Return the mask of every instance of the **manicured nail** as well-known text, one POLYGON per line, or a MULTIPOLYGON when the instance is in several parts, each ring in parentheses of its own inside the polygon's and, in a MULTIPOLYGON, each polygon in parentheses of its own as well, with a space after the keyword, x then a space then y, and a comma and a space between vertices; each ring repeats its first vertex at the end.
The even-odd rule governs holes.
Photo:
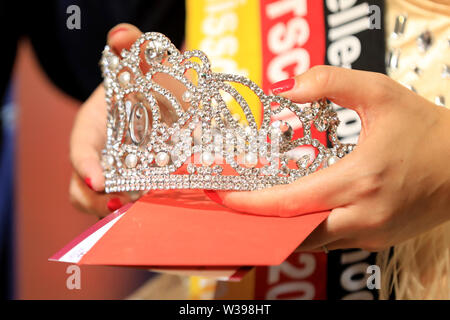
POLYGON ((283 80, 275 83, 271 85, 271 91, 276 95, 290 90, 294 87, 295 83, 295 79, 291 78, 289 79, 283 80))
POLYGON ((209 198, 213 201, 221 205, 223 204, 223 200, 219 197, 216 191, 212 190, 204 190, 204 192, 208 198, 209 198))
POLYGON ((125 27, 120 27, 113 29, 110 31, 108 36, 109 38, 118 33, 123 31, 127 31, 128 29, 125 27))
POLYGON ((92 190, 94 190, 92 184, 91 180, 88 176, 87 178, 84 179, 86 180, 84 180, 87 186, 92 190))
POLYGON ((107 202, 107 206, 110 211, 115 211, 121 207, 122 207, 122 204, 119 198, 112 198, 107 202))

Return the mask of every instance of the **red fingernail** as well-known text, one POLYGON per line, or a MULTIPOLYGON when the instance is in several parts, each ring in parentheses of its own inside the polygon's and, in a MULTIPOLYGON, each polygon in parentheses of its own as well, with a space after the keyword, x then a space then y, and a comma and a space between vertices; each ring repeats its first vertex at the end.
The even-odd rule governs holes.
POLYGON ((119 198, 112 198, 107 202, 107 206, 110 211, 115 211, 121 207, 122 207, 122 204, 119 198))
POLYGON ((223 200, 219 197, 216 191, 212 190, 204 190, 204 192, 208 198, 209 198, 213 201, 221 205, 223 204, 223 200))
POLYGON ((116 34, 123 31, 127 31, 128 29, 125 27, 117 27, 119 28, 112 29, 109 33, 108 37, 111 37, 116 34))
POLYGON ((94 190, 92 184, 91 179, 87 177, 88 178, 84 178, 86 179, 84 180, 87 186, 92 190, 94 190))
POLYGON ((295 79, 291 78, 289 79, 283 80, 272 84, 271 87, 271 91, 274 93, 272 94, 277 94, 291 90, 294 87, 295 83, 295 79))

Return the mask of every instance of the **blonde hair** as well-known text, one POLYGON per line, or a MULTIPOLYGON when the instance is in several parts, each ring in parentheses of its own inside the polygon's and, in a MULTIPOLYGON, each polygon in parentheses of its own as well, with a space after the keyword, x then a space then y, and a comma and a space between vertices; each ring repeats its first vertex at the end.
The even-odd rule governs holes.
POLYGON ((396 246, 392 250, 388 250, 378 253, 377 258, 377 263, 382 271, 380 294, 380 299, 388 299, 392 291, 395 291, 395 299, 450 299, 450 222, 447 222, 419 236, 404 242, 396 246))

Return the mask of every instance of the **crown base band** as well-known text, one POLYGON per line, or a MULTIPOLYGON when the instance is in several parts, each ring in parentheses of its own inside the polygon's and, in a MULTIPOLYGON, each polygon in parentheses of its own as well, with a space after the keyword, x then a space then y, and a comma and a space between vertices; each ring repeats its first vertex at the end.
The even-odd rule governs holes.
POLYGON ((153 176, 148 178, 136 179, 125 179, 109 180, 105 189, 106 193, 114 192, 137 191, 160 190, 189 189, 233 190, 246 191, 258 190, 282 184, 288 184, 293 182, 297 179, 291 176, 287 177, 272 176, 258 177, 234 176, 202 175, 176 174, 178 175, 167 175, 153 176))

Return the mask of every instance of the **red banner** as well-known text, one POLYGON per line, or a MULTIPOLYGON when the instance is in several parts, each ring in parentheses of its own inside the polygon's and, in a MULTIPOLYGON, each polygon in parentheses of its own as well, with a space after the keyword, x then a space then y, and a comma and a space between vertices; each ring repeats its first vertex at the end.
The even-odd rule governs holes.
MULTIPOLYGON (((325 58, 325 32, 323 8, 323 1, 291 0, 262 0, 260 6, 262 46, 262 83, 264 91, 268 93, 271 83, 295 76, 304 72, 315 65, 324 64, 325 58)), ((327 267, 327 256, 323 253, 294 253, 284 263, 279 266, 256 268, 255 299, 326 299, 327 267)), ((288 121, 295 130, 294 140, 302 135, 301 122, 297 122, 293 114, 282 113, 283 120, 288 121)), ((324 133, 313 132, 313 136, 326 144, 326 137, 324 133)))

